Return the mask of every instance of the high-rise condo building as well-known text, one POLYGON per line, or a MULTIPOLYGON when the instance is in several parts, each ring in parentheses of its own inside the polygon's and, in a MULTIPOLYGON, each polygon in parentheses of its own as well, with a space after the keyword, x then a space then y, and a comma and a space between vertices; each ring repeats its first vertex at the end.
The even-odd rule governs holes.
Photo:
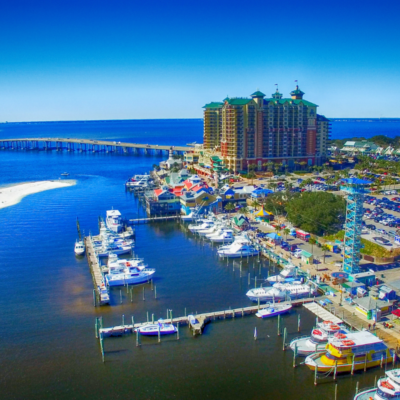
POLYGON ((319 165, 325 160, 330 127, 329 119, 317 114, 317 105, 302 98, 304 94, 297 85, 295 90, 290 93, 291 98, 283 98, 277 89, 271 98, 265 98, 265 94, 258 91, 252 94, 250 98, 227 98, 220 102, 212 102, 204 106, 204 149, 213 150, 220 152, 226 166, 233 171, 240 171, 247 170, 250 164, 257 164, 257 169, 262 170, 262 165, 270 161, 293 167, 296 163, 305 162, 309 165, 319 165))

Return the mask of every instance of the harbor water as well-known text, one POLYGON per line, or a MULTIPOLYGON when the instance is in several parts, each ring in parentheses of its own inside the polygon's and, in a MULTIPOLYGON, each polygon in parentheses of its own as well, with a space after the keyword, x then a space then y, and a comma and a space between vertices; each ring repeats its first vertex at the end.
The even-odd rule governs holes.
MULTIPOLYGON (((302 364, 293 369, 293 352, 282 350, 282 336, 277 337, 277 319, 260 320, 253 316, 209 323, 202 336, 193 337, 187 327, 181 327, 179 341, 175 337, 163 337, 160 345, 155 338, 141 338, 141 346, 136 348, 134 335, 105 339, 105 363, 101 359, 99 343, 95 337, 94 318, 102 316, 105 327, 121 324, 123 314, 126 322, 143 322, 148 318, 166 318, 169 309, 175 318, 185 313, 215 311, 251 305, 245 294, 256 282, 279 270, 265 261, 254 258, 232 261, 218 260, 215 247, 193 235, 175 221, 137 226, 135 253, 157 270, 154 282, 157 292, 157 300, 150 284, 135 286, 131 294, 124 288, 112 288, 110 306, 93 308, 93 284, 86 258, 76 258, 73 251, 76 235, 76 217, 85 233, 98 233, 98 217, 113 207, 126 216, 142 215, 143 211, 132 193, 125 191, 124 182, 129 176, 146 172, 163 158, 156 156, 133 156, 56 152, 0 151, 0 185, 60 178, 60 173, 69 172, 68 179, 77 180, 75 186, 39 193, 26 197, 17 205, 0 210, 1 239, 0 244, 0 333, 1 399, 177 399, 188 398, 195 399, 309 399, 334 398, 334 383, 330 377, 315 387, 313 373, 302 364), (257 340, 253 339, 257 327, 257 340)), ((76 137, 130 141, 140 143, 182 145, 194 141, 201 142, 202 120, 168 120, 164 121, 116 121, 55 124, 1 124, 0 129, 2 137, 76 137)), ((300 307, 282 318, 283 326, 287 328, 288 340, 300 335, 308 334, 315 323, 315 316, 300 307), (297 332, 298 313, 301 318, 301 333, 297 332)), ((357 381, 361 387, 372 386, 375 376, 384 374, 381 369, 338 378, 338 399, 350 399, 354 394, 357 381)))

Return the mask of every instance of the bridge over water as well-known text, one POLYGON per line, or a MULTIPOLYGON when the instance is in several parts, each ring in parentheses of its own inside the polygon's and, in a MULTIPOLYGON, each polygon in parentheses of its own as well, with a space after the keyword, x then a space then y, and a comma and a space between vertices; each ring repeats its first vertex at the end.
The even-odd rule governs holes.
POLYGON ((156 145, 132 143, 115 141, 63 138, 21 138, 17 139, 0 139, 0 150, 24 150, 49 151, 53 150, 58 151, 86 152, 95 153, 101 152, 106 153, 135 154, 157 154, 168 153, 171 149, 174 154, 181 154, 194 148, 188 146, 156 145))

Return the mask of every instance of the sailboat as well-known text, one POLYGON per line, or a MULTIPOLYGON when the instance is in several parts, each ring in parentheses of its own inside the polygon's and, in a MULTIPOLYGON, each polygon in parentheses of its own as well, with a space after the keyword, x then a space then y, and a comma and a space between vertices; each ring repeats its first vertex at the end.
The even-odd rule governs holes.
POLYGON ((75 255, 81 256, 82 255, 85 253, 85 245, 81 234, 79 222, 78 217, 77 220, 77 226, 78 236, 78 240, 76 240, 75 247, 74 249, 75 255))

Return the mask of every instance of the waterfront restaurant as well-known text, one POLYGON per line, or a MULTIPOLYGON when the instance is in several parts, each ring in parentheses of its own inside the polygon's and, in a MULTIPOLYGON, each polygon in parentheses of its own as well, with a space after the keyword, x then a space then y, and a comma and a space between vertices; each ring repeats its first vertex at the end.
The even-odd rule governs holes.
POLYGON ((385 315, 390 313, 393 308, 393 301, 388 301, 376 300, 369 296, 367 297, 357 298, 353 300, 356 306, 356 311, 365 316, 368 320, 375 319, 379 322, 381 315, 385 315))

